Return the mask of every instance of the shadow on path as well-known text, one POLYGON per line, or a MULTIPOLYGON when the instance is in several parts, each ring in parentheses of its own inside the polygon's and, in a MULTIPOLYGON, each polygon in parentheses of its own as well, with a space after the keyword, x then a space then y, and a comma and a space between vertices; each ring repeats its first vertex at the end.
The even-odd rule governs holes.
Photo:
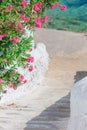
POLYGON ((70 113, 69 115, 70 111, 70 94, 68 94, 68 95, 60 99, 59 101, 55 102, 56 103, 52 105, 45 110, 39 115, 28 122, 27 123, 26 129, 25 127, 24 130, 65 130, 66 126, 67 128, 67 123, 70 113))
MULTIPOLYGON (((69 94, 59 100, 45 110, 39 115, 26 123, 27 127, 26 125, 26 129, 25 127, 24 130, 65 130, 67 129, 67 125, 70 114, 70 92, 69 94)), ((78 82, 80 80, 86 76, 87 76, 87 71, 77 71, 75 76, 74 77, 75 81, 74 83, 78 82)))
POLYGON ((87 76, 87 71, 77 71, 75 77, 74 75, 75 83, 79 81, 85 77, 87 76))

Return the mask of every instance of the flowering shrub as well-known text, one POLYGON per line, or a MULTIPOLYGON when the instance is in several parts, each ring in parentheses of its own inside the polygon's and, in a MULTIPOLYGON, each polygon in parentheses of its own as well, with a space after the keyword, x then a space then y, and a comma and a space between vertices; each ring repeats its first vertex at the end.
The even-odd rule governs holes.
POLYGON ((34 30, 35 27, 39 28, 42 27, 43 23, 46 23, 48 19, 49 18, 45 15, 44 14, 46 8, 54 9, 59 7, 61 10, 65 10, 66 8, 66 6, 64 5, 60 5, 58 2, 58 0, 23 0, 0 0, 0 91, 5 92, 3 88, 3 86, 7 86, 10 88, 17 89, 17 85, 18 86, 23 83, 26 83, 27 81, 23 75, 20 75, 18 71, 17 72, 17 68, 21 66, 24 68, 28 67, 29 72, 32 72, 34 68, 33 67, 30 63, 34 62, 34 57, 33 57, 29 54, 26 53, 27 50, 32 51, 32 47, 31 42, 33 39, 33 37, 32 36, 25 38, 27 37, 23 37, 25 34, 26 29, 25 28, 29 29, 34 30))

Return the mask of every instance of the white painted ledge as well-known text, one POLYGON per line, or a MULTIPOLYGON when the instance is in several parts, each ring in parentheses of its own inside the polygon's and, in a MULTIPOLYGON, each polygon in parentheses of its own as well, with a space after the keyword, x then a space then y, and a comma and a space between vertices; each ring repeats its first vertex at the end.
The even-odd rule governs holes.
POLYGON ((72 89, 71 94, 71 98, 70 100, 71 104, 70 108, 71 106, 71 112, 68 128, 68 130, 87 130, 87 77, 85 77, 85 78, 76 83, 72 89))
POLYGON ((36 46, 35 50, 34 48, 33 51, 32 50, 31 54, 34 58, 34 60, 35 58, 34 63, 32 63, 34 67, 34 70, 31 72, 30 73, 27 69, 19 68, 18 69, 19 73, 25 76, 25 80, 26 78, 28 82, 25 84, 17 88, 17 90, 12 90, 14 89, 7 88, 7 93, 2 95, 2 97, 0 101, 0 106, 7 105, 13 103, 15 103, 16 100, 21 100, 21 97, 26 96, 26 94, 30 91, 35 87, 37 87, 38 83, 40 83, 44 76, 44 75, 48 68, 48 60, 49 62, 48 54, 46 50, 46 48, 44 44, 40 43, 39 42, 36 46))

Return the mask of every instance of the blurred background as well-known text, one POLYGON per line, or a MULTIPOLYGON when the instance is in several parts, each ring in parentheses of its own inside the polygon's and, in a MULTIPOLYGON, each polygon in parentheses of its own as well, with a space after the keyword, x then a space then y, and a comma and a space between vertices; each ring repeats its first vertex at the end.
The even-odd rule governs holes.
POLYGON ((63 11, 61 11, 58 9, 54 9, 54 11, 50 9, 49 8, 46 12, 49 17, 49 20, 47 24, 47 28, 50 28, 60 30, 67 30, 77 32, 87 32, 87 0, 61 0, 61 4, 62 3, 67 5, 67 10, 63 11))

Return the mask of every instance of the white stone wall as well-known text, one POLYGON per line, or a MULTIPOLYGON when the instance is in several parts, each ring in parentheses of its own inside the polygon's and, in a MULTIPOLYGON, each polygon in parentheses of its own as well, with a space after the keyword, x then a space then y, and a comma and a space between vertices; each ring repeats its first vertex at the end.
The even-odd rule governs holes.
POLYGON ((87 130, 87 77, 85 77, 85 78, 76 83, 72 89, 71 94, 71 100, 70 98, 71 106, 70 104, 71 110, 70 119, 69 121, 68 130, 87 130))

